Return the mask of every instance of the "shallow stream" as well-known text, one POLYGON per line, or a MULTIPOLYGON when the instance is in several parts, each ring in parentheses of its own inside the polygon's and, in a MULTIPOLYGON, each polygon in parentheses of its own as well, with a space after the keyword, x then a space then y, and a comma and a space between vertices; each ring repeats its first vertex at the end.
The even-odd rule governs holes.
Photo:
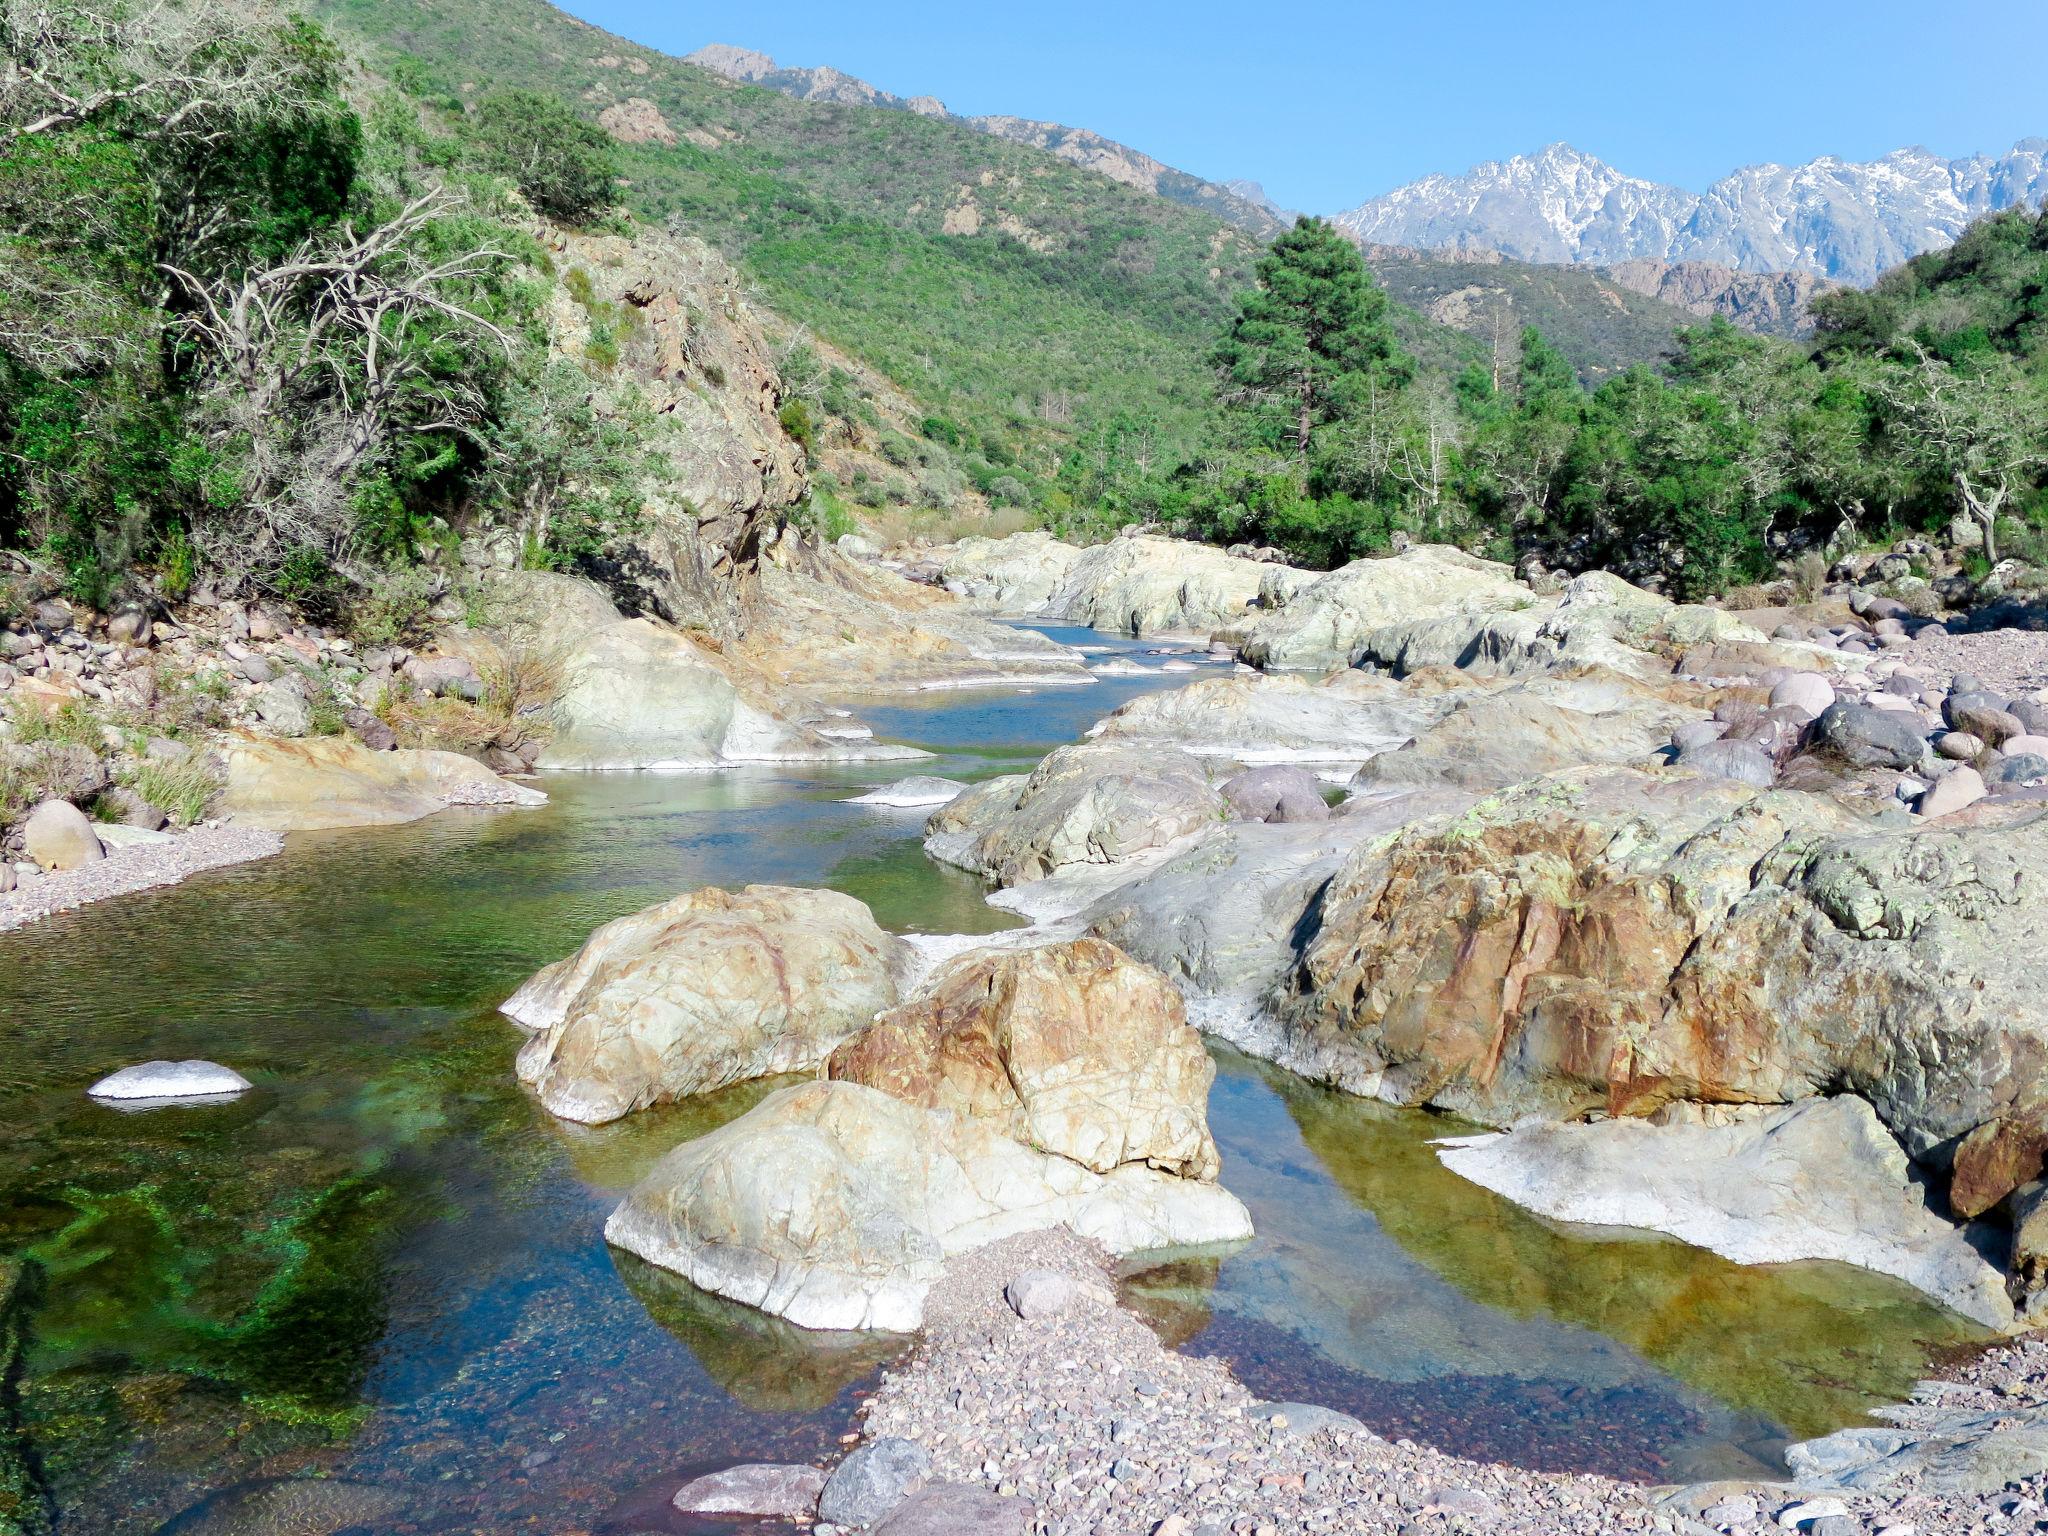
MULTIPOLYGON (((571 951, 596 924, 700 884, 827 884, 858 895, 901 932, 991 931, 1013 921, 983 904, 977 883, 922 857, 919 812, 847 805, 848 795, 911 770, 965 776, 1021 769, 1132 695, 1189 679, 1157 674, 1026 694, 940 696, 863 713, 881 736, 931 747, 931 764, 548 779, 551 805, 531 812, 453 811, 409 827, 295 836, 284 856, 61 917, 0 939, 0 1528, 99 1533, 682 1531, 664 1500, 685 1472, 735 1458, 824 1459, 852 1429, 857 1396, 902 1340, 809 1336, 705 1295, 605 1247, 600 1225, 621 1191, 667 1148, 742 1112, 767 1090, 758 1084, 593 1131, 553 1122, 511 1079, 517 1034, 493 1009, 534 967, 571 951), (230 1063, 258 1086, 227 1106, 126 1113, 87 1102, 84 1086, 123 1063, 198 1056, 230 1063), (272 1484, 316 1470, 327 1484, 272 1484)), ((1484 1457, 1666 1482, 1769 1465, 1786 1439, 1836 1428, 1907 1389, 1933 1353, 1976 1334, 1900 1285, 1839 1265, 1746 1270, 1670 1241, 1557 1229, 1445 1173, 1426 1145, 1455 1124, 1347 1098, 1221 1050, 1211 1113, 1229 1185, 1250 1204, 1261 1235, 1240 1252, 1133 1268, 1132 1295, 1177 1343, 1230 1358, 1255 1391, 1344 1407, 1382 1430, 1484 1457)), ((1157 663, 1147 647, 1054 631, 1157 663)))

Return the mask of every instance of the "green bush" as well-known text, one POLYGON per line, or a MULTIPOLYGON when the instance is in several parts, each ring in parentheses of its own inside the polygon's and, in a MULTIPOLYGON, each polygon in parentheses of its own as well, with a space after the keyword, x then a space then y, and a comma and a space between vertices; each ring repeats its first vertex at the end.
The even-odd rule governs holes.
POLYGON ((613 205, 617 172, 612 141, 599 128, 580 117, 555 95, 527 90, 504 90, 481 98, 463 125, 481 167, 510 178, 536 212, 571 224, 587 224, 605 214, 613 205))

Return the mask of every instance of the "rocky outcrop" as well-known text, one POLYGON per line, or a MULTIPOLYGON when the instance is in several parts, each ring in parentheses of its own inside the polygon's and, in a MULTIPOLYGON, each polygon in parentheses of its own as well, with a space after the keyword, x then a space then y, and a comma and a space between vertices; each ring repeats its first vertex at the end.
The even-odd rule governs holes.
POLYGON ((944 807, 927 822, 927 849, 932 855, 1005 887, 1029 884, 1072 864, 1116 864, 1140 853, 1165 847, 1224 818, 1225 806, 1204 763, 1187 753, 1163 748, 1140 749, 1113 743, 1085 743, 1052 752, 1030 775, 989 781, 944 807))
POLYGON ((1026 532, 1000 539, 970 538, 931 554, 939 581, 987 611, 1009 615, 1055 618, 1095 628, 1135 635, 1207 632, 1239 622, 1261 608, 1275 606, 1316 580, 1315 574, 1236 555, 1210 545, 1153 535, 1128 534, 1085 549, 1064 543, 1042 532, 1026 532))
POLYGON ((915 996, 834 1051, 827 1068, 831 1079, 863 1083, 900 1099, 987 1122, 1019 1141, 1105 1174, 1132 1163, 1199 1180, 1215 1178, 1220 1160, 1206 1129, 1206 1101, 1215 1070, 1175 988, 1161 974, 1097 938, 1032 947, 974 951, 944 966, 915 996))
POLYGON ((1320 681, 1293 675, 1240 675, 1204 678, 1177 690, 1147 694, 1125 704, 1089 730, 1091 740, 1132 746, 1155 745, 1244 764, 1296 762, 1353 766, 1404 743, 1444 715, 1456 702, 1434 678, 1407 685, 1353 670, 1320 681))
POLYGON ((734 654, 779 686, 843 693, 902 693, 954 688, 1061 684, 1084 685, 1094 681, 1078 654, 1036 633, 989 621, 961 599, 789 534, 778 541, 762 562, 747 638, 734 654))
POLYGON ((1057 616, 1094 628, 1135 635, 1189 632, 1203 634, 1240 621, 1259 604, 1277 606, 1315 580, 1314 574, 1232 555, 1212 546, 1156 536, 1136 535, 1117 538, 1087 549, 1071 564, 1055 608, 1057 616))
POLYGON ((939 581, 950 591, 964 598, 981 611, 1013 617, 1040 617, 1054 614, 1065 591, 1069 574, 1083 550, 1041 530, 1031 530, 999 538, 972 536, 931 554, 939 581))
POLYGON ((1973 825, 1873 828, 1823 796, 1619 769, 1590 769, 1537 779, 1358 851, 1331 882, 1296 994, 1269 1049, 1279 1060, 1362 1093, 1453 1108, 1498 1125, 1522 1115, 1645 1114, 1670 1101, 1785 1103, 1837 1091, 1859 1093, 1915 1159, 1952 1175, 1951 1202, 1962 1217, 1984 1212, 2039 1174, 2048 1137, 2048 1019, 2028 970, 2048 932, 2048 817, 2017 807, 1973 825))
POLYGON ((916 751, 824 736, 820 711, 673 629, 648 619, 618 620, 588 631, 567 651, 562 690, 551 708, 555 729, 540 757, 541 767, 593 770, 704 768, 743 763, 837 760, 921 756, 916 751))
POLYGON ((826 1081, 782 1089, 730 1124, 667 1154, 613 1214, 605 1228, 608 1241, 685 1276, 701 1287, 813 1328, 912 1330, 922 1322, 925 1295, 948 1258, 1002 1237, 1063 1224, 1117 1253, 1249 1237, 1251 1225, 1242 1205, 1217 1185, 1126 1163, 1108 1176, 1012 1139, 986 1120, 911 1104, 859 1083, 826 1081))
POLYGON ((1672 699, 1683 690, 1648 687, 1623 674, 1594 669, 1578 676, 1542 677, 1500 690, 1446 700, 1452 707, 1400 749, 1375 755, 1362 766, 1353 782, 1360 787, 1451 785, 1471 789, 1491 789, 1567 768, 1596 763, 1643 763, 1668 743, 1674 726, 1704 718, 1705 710, 1672 699))
POLYGON ((575 955, 542 969, 502 1005, 504 1014, 534 1033, 519 1053, 518 1072, 554 1115, 586 1123, 605 1123, 642 1107, 708 1091, 740 1080, 816 1068, 834 1047, 896 1002, 911 959, 907 945, 878 928, 864 903, 835 892, 752 885, 737 893, 702 889, 600 927, 575 955))
POLYGON ((1606 277, 1624 288, 1701 316, 1720 316, 1745 329, 1763 334, 1806 337, 1814 329, 1809 307, 1814 297, 1836 286, 1818 275, 1806 271, 1748 272, 1710 261, 1665 261, 1647 258, 1621 262, 1604 269, 1606 277))
POLYGON ((1292 596, 1278 611, 1255 620, 1243 635, 1239 651, 1252 665, 1274 669, 1314 669, 1354 665, 1360 660, 1369 636, 1390 626, 1457 613, 1485 613, 1534 604, 1534 594, 1515 579, 1507 566, 1473 557, 1448 546, 1427 545, 1397 555, 1356 560, 1313 581, 1292 596))
POLYGON ((1658 1115, 1660 1123, 1621 1118, 1593 1124, 1525 1123, 1509 1133, 1462 1138, 1441 1144, 1439 1157, 1453 1172, 1554 1220, 1661 1231, 1746 1265, 1826 1258, 1897 1276, 1979 1323, 2005 1330, 2015 1322, 2003 1275, 1958 1228, 1933 1212, 1901 1149, 1864 1100, 1844 1095, 1780 1108, 1658 1115))
POLYGON ((411 822, 452 806, 534 806, 546 803, 543 792, 504 779, 475 760, 452 752, 425 750, 374 751, 348 736, 279 741, 236 732, 222 741, 227 779, 220 806, 226 815, 243 824, 282 833, 411 822))
POLYGON ((662 469, 635 533, 612 541, 601 564, 606 583, 639 611, 728 640, 739 636, 761 548, 809 491, 803 449, 779 425, 783 387, 761 324, 734 270, 710 247, 692 238, 642 228, 630 236, 550 230, 551 255, 563 278, 549 293, 553 350, 579 363, 591 357, 601 333, 618 358, 607 374, 651 421, 638 430, 639 445, 658 456, 662 469))

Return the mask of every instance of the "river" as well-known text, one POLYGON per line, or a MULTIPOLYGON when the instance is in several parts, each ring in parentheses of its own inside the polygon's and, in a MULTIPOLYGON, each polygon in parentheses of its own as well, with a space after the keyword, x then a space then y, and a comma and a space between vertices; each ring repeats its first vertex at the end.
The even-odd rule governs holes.
MULTIPOLYGON (((852 1430, 859 1394, 903 1340, 807 1335, 710 1297, 605 1247, 600 1226, 622 1191, 666 1149, 746 1110, 767 1088, 755 1084, 595 1130, 553 1122, 511 1078, 518 1035, 493 1010, 532 969, 573 949, 596 924, 702 884, 826 884, 861 897, 896 931, 957 934, 1008 926, 972 879, 924 859, 918 812, 847 804, 863 788, 915 770, 967 777, 1020 769, 1130 696, 1187 681, 1145 645, 1052 631, 1132 655, 1149 675, 1010 695, 942 694, 862 713, 881 736, 931 748, 929 764, 548 778, 549 806, 526 812, 454 811, 405 827, 295 836, 282 857, 79 911, 0 939, 0 1218, 0 1519, 90 1533, 318 1531, 684 1531, 664 1502, 684 1473, 735 1458, 825 1459, 852 1430), (88 1102, 84 1086, 118 1065, 156 1057, 224 1060, 257 1084, 232 1104, 127 1113, 88 1102), (315 1471, 333 1478, 326 1513, 304 1513, 272 1484, 315 1471)), ((1666 1239, 1567 1230, 1535 1219, 1441 1170, 1426 1144, 1458 1124, 1321 1090, 1221 1048, 1211 1113, 1228 1185, 1249 1203, 1261 1235, 1241 1251, 1133 1263, 1128 1294, 1178 1344, 1228 1357, 1255 1391, 1346 1408, 1381 1429, 1468 1455, 1663 1482, 1769 1467, 1787 1439, 1835 1429, 1908 1388, 1933 1353, 1979 1335, 1898 1283, 1836 1265, 1743 1269, 1666 1239)))

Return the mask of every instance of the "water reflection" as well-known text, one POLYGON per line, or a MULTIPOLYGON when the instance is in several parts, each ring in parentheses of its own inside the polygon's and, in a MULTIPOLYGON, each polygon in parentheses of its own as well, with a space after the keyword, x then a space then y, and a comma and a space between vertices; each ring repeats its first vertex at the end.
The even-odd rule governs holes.
POLYGON ((1185 1274, 1137 1276, 1138 1290, 1208 1308, 1215 1316, 1189 1347, 1230 1357, 1256 1391, 1330 1402, 1382 1429, 1469 1454, 1657 1480, 1753 1473, 1775 1465, 1784 1442, 1859 1421, 1864 1409, 1902 1396, 1938 1349, 1982 1332, 1892 1279, 1833 1263, 1744 1268, 1664 1237, 1572 1229, 1538 1219, 1441 1168, 1427 1142, 1470 1127, 1315 1087, 1225 1050, 1211 1109, 1229 1184, 1252 1207, 1260 1238, 1192 1292, 1185 1274))

